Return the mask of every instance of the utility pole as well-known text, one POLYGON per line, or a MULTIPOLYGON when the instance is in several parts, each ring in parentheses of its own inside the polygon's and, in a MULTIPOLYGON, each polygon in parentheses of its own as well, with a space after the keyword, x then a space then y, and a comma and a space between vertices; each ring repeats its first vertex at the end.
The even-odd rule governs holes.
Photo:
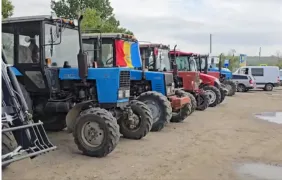
POLYGON ((261 58, 261 46, 259 49, 259 62, 261 58))
POLYGON ((210 55, 212 52, 212 34, 210 34, 210 55))

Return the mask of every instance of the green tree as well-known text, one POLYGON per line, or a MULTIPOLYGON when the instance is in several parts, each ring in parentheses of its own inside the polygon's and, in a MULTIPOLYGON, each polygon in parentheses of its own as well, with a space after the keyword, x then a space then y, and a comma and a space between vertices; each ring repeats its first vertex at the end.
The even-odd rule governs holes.
MULTIPOLYGON (((222 67, 224 67, 224 62, 226 59, 229 60, 229 65, 228 69, 231 71, 232 71, 236 70, 239 66, 239 58, 238 56, 234 56, 230 54, 228 55, 226 55, 222 53, 221 55, 222 67)), ((220 55, 219 56, 220 58, 220 55)))
POLYGON ((13 15, 14 6, 13 6, 11 1, 7 0, 2 0, 2 18, 7 18, 13 15))
POLYGON ((124 28, 120 27, 120 23, 115 17, 113 13, 113 9, 110 4, 110 0, 58 0, 60 1, 51 0, 51 8, 58 16, 72 19, 76 19, 82 12, 84 15, 84 20, 83 18, 84 24, 83 28, 99 29, 103 32, 115 32, 128 33, 133 34, 132 32, 124 28), (94 15, 92 20, 90 15, 94 15))
POLYGON ((132 32, 124 28, 118 27, 117 24, 112 23, 111 20, 112 19, 107 20, 103 20, 101 17, 101 13, 94 9, 86 8, 85 12, 84 13, 84 18, 82 22, 82 31, 91 30, 99 30, 103 32, 118 32, 122 33, 133 34, 132 32))

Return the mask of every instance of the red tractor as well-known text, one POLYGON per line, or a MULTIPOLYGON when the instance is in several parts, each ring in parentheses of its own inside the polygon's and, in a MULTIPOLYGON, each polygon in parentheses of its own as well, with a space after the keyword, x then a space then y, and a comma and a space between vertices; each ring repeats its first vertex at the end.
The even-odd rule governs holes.
POLYGON ((190 60, 189 64, 187 64, 187 68, 196 70, 194 71, 179 71, 174 59, 171 55, 169 46, 164 45, 160 44, 140 44, 140 50, 144 64, 149 71, 158 71, 169 72, 173 73, 174 82, 176 90, 176 94, 184 94, 190 97, 192 104, 192 109, 191 113, 195 111, 195 109, 200 110, 204 110, 208 107, 209 103, 209 99, 207 94, 199 88, 200 82, 201 84, 199 73, 197 70, 197 66, 195 60, 193 59, 190 60))
POLYGON ((224 99, 227 92, 227 90, 223 87, 222 86, 218 78, 202 73, 201 73, 197 70, 199 69, 196 60, 198 56, 197 54, 189 52, 185 52, 177 51, 173 50, 175 51, 170 51, 171 57, 175 55, 175 61, 180 71, 188 71, 192 73, 198 72, 201 82, 199 86, 200 89, 202 89, 208 94, 209 98, 209 107, 214 107, 221 103, 224 99), (193 62, 194 60, 196 64, 194 69, 191 69, 191 62, 193 62))
POLYGON ((227 72, 229 71, 222 72, 221 67, 222 66, 221 55, 220 57, 218 67, 218 69, 214 68, 209 68, 208 65, 208 61, 209 55, 207 54, 202 54, 197 57, 198 69, 200 71, 204 73, 205 74, 207 74, 217 78, 220 80, 222 86, 226 88, 228 91, 227 96, 234 96, 237 89, 236 83, 235 83, 231 80, 230 79, 232 78, 232 74, 231 71, 227 72))

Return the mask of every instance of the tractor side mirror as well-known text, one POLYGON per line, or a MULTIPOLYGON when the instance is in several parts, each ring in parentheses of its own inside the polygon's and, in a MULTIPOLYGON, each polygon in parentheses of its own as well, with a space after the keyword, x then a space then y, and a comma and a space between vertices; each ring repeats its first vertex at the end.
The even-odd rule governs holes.
POLYGON ((81 51, 80 51, 77 56, 78 61, 79 75, 81 79, 85 80, 88 75, 88 65, 87 54, 81 51))

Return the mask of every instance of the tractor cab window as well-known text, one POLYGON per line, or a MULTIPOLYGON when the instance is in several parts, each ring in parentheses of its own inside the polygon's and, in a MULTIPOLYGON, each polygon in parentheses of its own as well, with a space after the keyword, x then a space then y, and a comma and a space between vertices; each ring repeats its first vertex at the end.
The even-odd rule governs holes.
POLYGON ((185 71, 189 70, 188 57, 184 56, 178 56, 177 58, 176 56, 176 61, 177 67, 179 71, 185 71))
POLYGON ((169 54, 169 50, 167 49, 159 49, 158 52, 158 54, 156 58, 156 66, 158 70, 163 71, 169 71, 171 70, 170 63, 169 54))
POLYGON ((17 28, 17 32, 19 36, 18 58, 18 62, 21 63, 39 63, 40 61, 40 46, 39 42, 40 28, 40 24, 39 22, 35 22, 29 23, 31 22, 28 22, 24 23, 20 23, 17 28))
POLYGON ((89 39, 85 40, 83 40, 83 47, 84 51, 87 55, 88 62, 90 63, 90 67, 92 65, 95 60, 95 53, 94 48, 95 48, 93 40, 89 39))
POLYGON ((54 24, 46 24, 44 25, 45 29, 45 33, 44 37, 45 43, 45 59, 49 58, 50 60, 51 58, 51 65, 57 67, 64 67, 67 63, 68 67, 78 67, 77 62, 77 55, 79 51, 79 37, 77 29, 68 27, 65 25, 62 26, 58 33, 58 28, 59 27, 54 24), (59 33, 61 33, 61 39, 59 34, 59 33))
POLYGON ((205 62, 205 58, 201 58, 201 61, 199 61, 199 63, 202 62, 201 63, 198 68, 199 69, 204 70, 205 68, 205 64, 206 66, 205 62))
POLYGON ((148 69, 152 70, 155 69, 154 64, 153 51, 149 48, 140 48, 140 54, 143 61, 144 58, 145 63, 144 61, 145 65, 145 68, 148 69))
POLYGON ((114 61, 113 54, 113 44, 111 43, 106 43, 102 42, 102 55, 100 63, 98 60, 97 64, 98 62, 98 67, 113 67, 113 59, 114 61))
POLYGON ((2 48, 6 56, 7 63, 11 65, 14 65, 14 35, 15 34, 11 33, 2 32, 2 48))
POLYGON ((190 57, 189 60, 189 64, 190 66, 189 71, 195 71, 193 72, 197 71, 197 64, 195 59, 193 58, 195 57, 190 57))

